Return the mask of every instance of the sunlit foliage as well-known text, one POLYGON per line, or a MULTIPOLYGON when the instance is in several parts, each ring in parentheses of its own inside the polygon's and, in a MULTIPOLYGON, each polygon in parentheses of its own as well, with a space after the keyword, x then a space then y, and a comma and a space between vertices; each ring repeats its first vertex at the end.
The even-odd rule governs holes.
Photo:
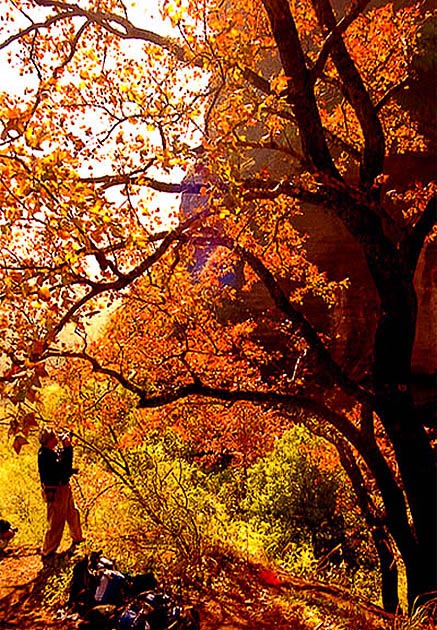
MULTIPOLYGON (((334 444, 377 548, 383 579, 384 606, 395 611, 398 601, 396 564, 401 556, 406 567, 410 601, 434 588, 431 561, 435 547, 435 476, 429 408, 415 397, 412 359, 419 316, 415 277, 422 254, 431 251, 435 218, 435 186, 426 167, 435 148, 435 125, 429 124, 428 87, 432 17, 427 2, 352 2, 261 0, 245 3, 187 0, 166 0, 149 9, 115 0, 74 2, 53 0, 2 0, 1 55, 12 81, 0 93, 0 322, 5 333, 0 358, 0 386, 15 452, 28 444, 38 425, 50 421, 72 424, 81 438, 105 441, 107 431, 115 431, 116 444, 148 459, 143 441, 150 430, 172 431, 197 453, 211 451, 209 465, 250 463, 269 451, 288 423, 303 419, 334 444), (343 324, 349 306, 365 298, 354 270, 360 269, 366 284, 365 320, 348 329, 343 324), (62 392, 53 416, 42 407, 41 388, 56 381, 62 392), (337 274, 327 259, 344 246, 351 273, 337 274), (342 335, 365 339, 353 361, 343 354, 342 335), (335 226, 330 252, 318 252, 328 220, 335 226)), ((166 510, 161 523, 169 528, 166 510)))

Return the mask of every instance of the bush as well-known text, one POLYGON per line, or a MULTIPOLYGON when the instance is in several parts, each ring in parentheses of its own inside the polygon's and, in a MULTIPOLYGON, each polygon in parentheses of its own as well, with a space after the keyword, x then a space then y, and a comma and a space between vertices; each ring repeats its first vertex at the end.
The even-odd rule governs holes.
POLYGON ((79 466, 82 470, 78 480, 82 488, 82 510, 88 531, 87 540, 94 549, 101 548, 126 570, 139 570, 152 569, 158 574, 182 573, 195 571, 200 567, 205 550, 205 545, 213 544, 214 538, 222 537, 220 507, 216 499, 205 487, 203 474, 196 466, 182 459, 176 437, 173 441, 161 439, 151 432, 140 444, 124 444, 117 440, 112 426, 111 432, 88 437, 86 446, 80 456, 79 466))
POLYGON ((320 560, 330 554, 325 569, 330 570, 333 565, 341 565, 352 573, 363 563, 367 569, 374 567, 374 560, 364 524, 354 504, 353 494, 348 480, 338 461, 334 448, 324 440, 313 435, 303 425, 294 427, 278 440, 272 452, 245 471, 239 471, 222 488, 221 495, 223 499, 239 496, 238 507, 231 507, 236 518, 243 520, 257 533, 269 558, 280 561, 282 565, 300 573, 310 573, 317 569, 320 574, 320 560))

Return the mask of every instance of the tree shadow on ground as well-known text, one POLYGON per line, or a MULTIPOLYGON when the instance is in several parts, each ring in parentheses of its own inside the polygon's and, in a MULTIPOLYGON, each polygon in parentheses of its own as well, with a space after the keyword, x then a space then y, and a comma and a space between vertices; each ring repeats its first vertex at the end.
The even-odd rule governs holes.
POLYGON ((302 622, 296 612, 292 610, 287 599, 276 585, 265 583, 261 579, 257 568, 253 564, 218 554, 215 558, 217 565, 215 575, 213 569, 206 591, 203 596, 201 610, 202 630, 276 630, 308 630, 308 626, 302 622), (223 575, 230 576, 230 579, 223 580, 223 575))
POLYGON ((72 558, 71 553, 56 554, 50 561, 43 562, 35 550, 16 549, 0 558, 0 570, 2 574, 2 579, 7 589, 7 594, 0 598, 0 629, 9 630, 16 629, 48 630, 59 628, 66 630, 76 628, 76 624, 73 620, 63 619, 56 619, 53 608, 46 604, 47 590, 54 579, 71 564, 72 558))
POLYGON ((342 588, 318 582, 312 582, 292 576, 288 573, 271 570, 266 566, 231 556, 216 554, 215 559, 216 566, 215 571, 210 567, 212 578, 202 598, 202 630, 286 630, 308 630, 319 623, 337 623, 342 627, 349 627, 355 630, 383 630, 392 626, 393 616, 385 612, 378 606, 342 588))

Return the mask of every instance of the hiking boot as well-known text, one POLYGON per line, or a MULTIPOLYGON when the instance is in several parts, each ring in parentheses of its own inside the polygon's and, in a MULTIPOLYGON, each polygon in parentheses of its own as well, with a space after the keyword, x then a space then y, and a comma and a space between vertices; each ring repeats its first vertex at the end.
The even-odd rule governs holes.
POLYGON ((49 566, 53 565, 56 559, 56 555, 54 551, 48 554, 44 554, 41 552, 40 554, 42 562, 44 566, 49 566))
POLYGON ((81 544, 85 542, 85 541, 86 540, 82 539, 77 541, 72 541, 72 542, 68 550, 67 551, 68 555, 73 555, 78 549, 81 544))
POLYGON ((70 549, 73 550, 77 549, 80 545, 84 543, 85 541, 86 540, 82 539, 77 541, 72 541, 71 546, 70 544, 70 549))

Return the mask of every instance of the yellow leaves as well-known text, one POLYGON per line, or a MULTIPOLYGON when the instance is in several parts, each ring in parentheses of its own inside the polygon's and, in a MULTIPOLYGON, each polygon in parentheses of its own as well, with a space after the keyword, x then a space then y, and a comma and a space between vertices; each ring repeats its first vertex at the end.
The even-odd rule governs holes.
POLYGON ((25 133, 25 140, 27 144, 30 148, 38 150, 42 150, 42 143, 51 139, 51 134, 43 128, 34 126, 28 126, 25 133))
POLYGON ((13 282, 11 278, 7 276, 3 279, 3 284, 5 289, 7 290, 11 288, 13 286, 13 282))
POLYGON ((75 252, 70 250, 71 251, 67 251, 65 255, 65 261, 71 265, 75 265, 78 261, 79 260, 79 256, 75 252))
POLYGON ((172 25, 175 26, 181 21, 185 14, 186 10, 181 1, 182 0, 166 0, 164 4, 164 8, 163 12, 164 16, 169 18, 172 25))
POLYGON ((231 69, 229 73, 230 77, 237 83, 241 82, 242 78, 242 74, 241 70, 237 67, 235 67, 231 69))

